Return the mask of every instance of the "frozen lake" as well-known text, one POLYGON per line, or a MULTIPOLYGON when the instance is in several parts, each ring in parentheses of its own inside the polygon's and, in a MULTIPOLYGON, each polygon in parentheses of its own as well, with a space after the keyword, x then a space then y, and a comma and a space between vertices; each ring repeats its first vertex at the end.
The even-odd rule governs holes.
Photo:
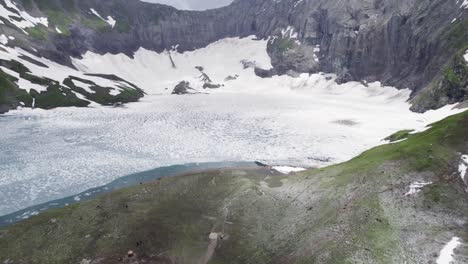
POLYGON ((7 214, 30 206, 76 194, 88 189, 106 184, 122 176, 163 166, 195 162, 250 161, 258 160, 271 164, 282 164, 306 166, 321 166, 344 161, 375 145, 382 144, 382 138, 398 130, 410 128, 420 129, 430 122, 437 120, 452 112, 447 108, 422 115, 410 112, 401 92, 390 88, 384 92, 376 93, 374 88, 354 87, 326 87, 308 91, 289 91, 278 93, 218 92, 207 95, 202 94, 181 96, 165 95, 150 95, 140 102, 130 104, 123 108, 100 107, 92 108, 61 108, 48 111, 26 109, 15 111, 0 117, 0 202, 0 215, 7 214))

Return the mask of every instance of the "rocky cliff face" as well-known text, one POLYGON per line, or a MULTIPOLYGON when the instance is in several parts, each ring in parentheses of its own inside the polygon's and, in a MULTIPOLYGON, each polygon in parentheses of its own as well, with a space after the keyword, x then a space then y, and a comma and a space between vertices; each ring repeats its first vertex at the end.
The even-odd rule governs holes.
MULTIPOLYGON (((335 72, 341 81, 378 81, 401 88, 411 88, 416 96, 414 110, 421 111, 439 107, 445 103, 467 100, 466 81, 448 85, 443 82, 444 74, 459 54, 468 48, 468 10, 464 2, 457 0, 366 0, 362 1, 328 0, 238 0, 227 7, 202 12, 180 11, 170 7, 133 0, 16 0, 21 9, 36 17, 46 17, 50 20, 48 26, 40 24, 29 29, 29 36, 8 23, 1 26, 3 31, 17 39, 17 45, 29 50, 34 49, 40 55, 70 66, 70 57, 80 57, 86 50, 101 53, 124 53, 131 56, 138 48, 143 47, 150 50, 159 51, 177 46, 179 51, 191 50, 205 46, 212 42, 225 37, 256 35, 260 38, 270 38, 268 50, 275 70, 264 75, 300 72, 335 72), (418 96, 420 90, 425 90, 424 94, 437 94, 434 96, 418 96)), ((457 78, 466 73, 465 69, 455 73, 457 78)))

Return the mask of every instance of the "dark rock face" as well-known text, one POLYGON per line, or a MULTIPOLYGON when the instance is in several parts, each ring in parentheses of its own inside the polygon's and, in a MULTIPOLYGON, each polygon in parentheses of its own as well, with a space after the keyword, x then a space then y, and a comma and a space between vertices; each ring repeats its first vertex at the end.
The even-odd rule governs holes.
MULTIPOLYGON (((36 48, 41 55, 69 65, 69 56, 79 57, 88 50, 100 53, 124 53, 131 56, 140 46, 157 52, 178 45, 178 51, 192 50, 226 37, 255 35, 260 38, 270 38, 268 50, 277 74, 284 74, 291 70, 295 72, 324 72, 337 73, 339 81, 363 80, 378 81, 401 88, 410 88, 416 94, 430 83, 457 52, 468 47, 468 9, 461 8, 459 0, 354 0, 350 1, 336 0, 237 0, 228 7, 201 12, 180 11, 170 7, 133 0, 110 0, 106 1, 88 0, 50 0, 46 1, 30 0, 17 0, 33 15, 43 15, 54 18, 51 14, 58 9, 67 19, 50 19, 52 25, 57 24, 66 29, 67 34, 58 34, 50 29, 45 39, 39 41, 23 35, 18 37, 27 49, 36 48), (92 7, 104 17, 112 16, 117 22, 114 28, 96 21, 89 11, 92 7), (288 26, 290 31, 285 33, 288 26)), ((421 104, 423 109, 432 108, 431 104, 421 104)), ((452 96, 449 101, 458 99, 452 96)))
POLYGON ((428 109, 436 109, 448 104, 453 104, 459 102, 468 101, 468 62, 463 57, 463 53, 459 53, 454 56, 452 61, 448 63, 429 85, 415 96, 412 101, 413 104, 411 110, 418 112, 422 112, 428 109))
POLYGON ((205 83, 203 85, 204 90, 205 89, 216 89, 222 87, 222 85, 221 84, 205 83))
POLYGON ((213 83, 212 79, 204 72, 204 68, 199 66, 196 67, 196 69, 200 71, 201 75, 199 78, 203 83, 203 89, 216 89, 221 87, 225 85, 214 83, 213 83))
POLYGON ((234 75, 227 76, 224 80, 226 82, 235 80, 239 77, 236 73, 236 75, 232 76, 234 75))
POLYGON ((20 62, 13 60, 6 60, 0 59, 0 66, 4 68, 0 70, 0 114, 16 108, 19 106, 47 109, 72 106, 79 107, 85 107, 90 104, 89 100, 96 102, 103 105, 112 105, 116 103, 125 103, 137 101, 144 96, 144 92, 140 88, 114 75, 90 74, 85 75, 119 82, 118 91, 111 92, 116 87, 103 87, 98 85, 92 81, 85 79, 72 76, 69 76, 63 80, 54 80, 44 77, 33 75, 29 69, 20 62), (4 71, 4 69, 17 73, 19 77, 32 83, 38 85, 43 86, 45 90, 39 92, 31 88, 29 92, 20 88, 17 83, 18 79, 4 71), (92 92, 89 92, 85 89, 74 84, 74 80, 89 86, 92 92), (78 97, 77 94, 83 95, 87 100, 78 97))
POLYGON ((176 85, 172 93, 172 94, 181 95, 193 93, 190 91, 194 91, 194 89, 190 87, 190 83, 186 81, 181 81, 180 83, 176 85))
POLYGON ((277 75, 277 73, 276 69, 272 68, 274 69, 267 70, 259 68, 255 68, 254 70, 256 75, 263 78, 270 78, 275 75, 277 75))

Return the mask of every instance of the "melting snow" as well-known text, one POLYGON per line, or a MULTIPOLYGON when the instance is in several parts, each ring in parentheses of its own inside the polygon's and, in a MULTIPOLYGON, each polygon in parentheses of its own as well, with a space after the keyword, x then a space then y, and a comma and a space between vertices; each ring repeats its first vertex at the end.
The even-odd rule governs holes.
POLYGON ((404 195, 406 196, 410 196, 410 195, 418 193, 424 187, 428 185, 432 184, 432 182, 414 182, 409 186, 410 190, 404 195))
POLYGON ((295 2, 293 7, 295 8, 296 7, 301 3, 304 1, 302 0, 297 0, 299 1, 295 2))
POLYGON ((314 60, 317 62, 319 62, 320 46, 321 45, 316 45, 313 51, 314 51, 314 60))
POLYGON ((460 238, 456 237, 453 237, 443 248, 440 252, 439 256, 436 262, 438 264, 449 264, 453 262, 454 258, 454 251, 458 246, 462 244, 460 238))
POLYGON ((62 31, 57 27, 55 28, 58 33, 61 34, 62 34, 62 31))
POLYGON ((288 26, 287 28, 282 30, 281 33, 282 38, 286 38, 295 40, 295 43, 299 45, 301 44, 299 40, 298 39, 298 34, 292 26, 288 26))
POLYGON ((462 3, 461 4, 460 8, 464 8, 467 9, 468 7, 468 0, 462 0, 458 1, 462 3))
POLYGON ((106 22, 113 28, 115 27, 116 21, 113 17, 109 16, 108 15, 106 22))
POLYGON ((215 233, 213 232, 209 234, 209 239, 212 240, 217 240, 220 234, 219 233, 215 233))
POLYGON ((461 161, 459 167, 459 171, 461 176, 463 180, 465 180, 466 172, 467 172, 468 160, 468 155, 463 155, 461 159, 461 161))
POLYGON ((121 93, 121 90, 114 88, 112 88, 109 92, 110 95, 115 96, 121 93))
POLYGON ((306 170, 305 168, 296 167, 284 166, 274 166, 271 168, 279 172, 284 174, 288 174, 292 172, 298 172, 306 170))
POLYGON ((39 214, 39 212, 37 211, 27 211, 23 213, 23 214, 16 217, 18 219, 27 219, 31 217, 39 214))
POLYGON ((96 93, 95 91, 90 88, 93 86, 93 85, 85 83, 75 79, 74 78, 72 82, 78 87, 82 88, 87 92, 92 94, 96 93))
POLYGON ((40 92, 48 90, 47 89, 47 87, 32 83, 28 80, 24 79, 20 77, 19 73, 16 72, 6 68, 2 66, 0 66, 0 69, 4 72, 18 79, 17 83, 20 88, 25 90, 29 93, 31 89, 33 89, 40 93, 40 92))
POLYGON ((27 34, 24 30, 25 28, 34 27, 40 24, 45 25, 43 26, 48 27, 48 19, 45 17, 39 17, 37 18, 30 15, 26 12, 21 10, 10 0, 4 0, 7 7, 14 10, 14 13, 0 4, 0 16, 7 20, 13 24, 17 27, 21 29, 27 34))
POLYGON ((0 36, 0 43, 4 45, 6 45, 8 42, 8 38, 3 34, 1 35, 0 36))
POLYGON ((462 155, 461 160, 459 165, 458 170, 460 174, 460 176, 466 187, 466 189, 465 189, 468 193, 468 180, 466 177, 467 172, 468 168, 468 155, 462 155))
MULTIPOLYGON (((0 49, 0 57, 5 60, 15 60, 21 63, 31 71, 31 74, 40 77, 44 77, 59 81, 62 81, 70 76, 73 76, 92 81, 98 85, 98 86, 114 88, 114 90, 111 90, 113 95, 120 93, 121 89, 119 86, 125 84, 121 82, 93 76, 85 75, 84 73, 63 65, 51 61, 42 57, 38 57, 26 51, 16 47, 10 47, 4 46, 3 40, 8 41, 8 40, 3 34, 0 38, 0 43, 2 43, 2 49, 0 49), (43 67, 22 58, 21 55, 29 57, 48 66, 49 67, 43 67)), ((47 87, 32 83, 29 81, 20 77, 19 74, 2 66, 2 70, 19 79, 18 84, 20 88, 29 91, 34 88, 37 92, 46 91, 47 87)), ((79 82, 81 87, 91 93, 95 92, 89 88, 89 85, 80 83, 82 82, 74 80, 74 82, 79 82)))
POLYGON ((298 33, 296 31, 295 33, 294 27, 290 26, 286 27, 288 28, 282 30, 281 33, 281 34, 283 38, 287 38, 296 39, 298 37, 298 33))
POLYGON ((467 63, 468 63, 468 49, 466 52, 465 50, 464 58, 467 63))
POLYGON ((113 17, 109 16, 107 16, 107 19, 104 19, 95 9, 91 8, 90 7, 90 11, 99 18, 107 23, 108 23, 113 29, 116 23, 115 19, 113 17))

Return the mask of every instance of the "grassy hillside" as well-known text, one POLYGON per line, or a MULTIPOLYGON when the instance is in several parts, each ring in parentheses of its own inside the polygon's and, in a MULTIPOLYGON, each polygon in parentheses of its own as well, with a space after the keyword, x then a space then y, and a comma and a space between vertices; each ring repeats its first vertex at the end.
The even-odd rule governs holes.
MULTIPOLYGON (((18 74, 19 77, 31 83, 44 86, 45 90, 40 92, 33 89, 28 92, 18 86, 18 78, 10 75, 0 69, 0 114, 16 108, 21 105, 27 107, 33 107, 33 97, 34 99, 34 107, 46 109, 50 109, 69 106, 86 107, 91 103, 87 99, 102 105, 112 105, 118 103, 125 103, 138 101, 144 94, 143 90, 133 84, 113 75, 91 74, 87 75, 104 79, 116 82, 114 87, 102 87, 90 80, 72 76, 67 77, 63 81, 50 79, 45 77, 40 77, 32 74, 30 70, 20 62, 15 60, 6 60, 0 59, 0 66, 4 67, 18 74), (91 87, 91 92, 74 84, 73 79, 91 87), (82 95, 84 99, 80 99, 77 94, 82 95), (117 93, 113 90, 118 87, 117 93)), ((45 68, 49 67, 39 62, 35 61, 36 64, 39 64, 45 68)), ((35 60, 29 58, 30 62, 35 60)), ((27 56, 22 58, 28 58, 27 56)))
POLYGON ((104 195, 96 199, 57 210, 53 210, 0 230, 0 263, 240 263, 435 263, 440 251, 452 237, 457 236, 466 244, 456 250, 455 258, 462 263, 468 259, 468 227, 468 196, 457 170, 461 155, 468 153, 468 111, 434 124, 426 132, 405 135, 406 140, 372 149, 348 162, 321 169, 310 170, 292 175, 283 175, 265 168, 251 169, 219 170, 163 179, 104 195), (406 196, 413 182, 433 182, 417 192, 406 196))
POLYGON ((18 106, 20 101, 28 103, 32 101, 29 95, 23 90, 17 89, 15 83, 16 79, 0 70, 0 114, 6 112, 11 108, 14 108, 18 106))

